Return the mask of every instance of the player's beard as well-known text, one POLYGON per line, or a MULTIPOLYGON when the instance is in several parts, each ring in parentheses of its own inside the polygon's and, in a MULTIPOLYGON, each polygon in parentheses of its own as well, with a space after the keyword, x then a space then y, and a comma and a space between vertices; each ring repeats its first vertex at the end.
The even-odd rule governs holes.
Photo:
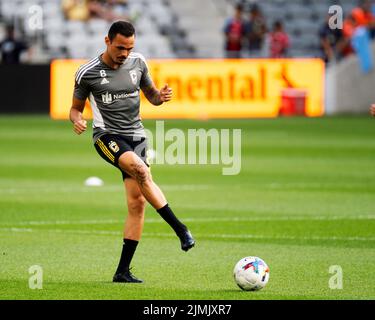
POLYGON ((107 54, 110 59, 111 59, 113 64, 119 66, 121 66, 125 62, 127 57, 123 57, 121 58, 125 58, 122 60, 118 59, 121 57, 116 57, 117 56, 113 57, 110 53, 108 49, 107 50, 107 54))
POLYGON ((121 65, 126 61, 126 57, 120 57, 122 58, 118 57, 116 62, 115 63, 119 65, 121 65))
POLYGON ((126 61, 127 57, 125 56, 116 56, 115 58, 114 56, 114 60, 112 57, 113 62, 118 65, 121 65, 126 61))

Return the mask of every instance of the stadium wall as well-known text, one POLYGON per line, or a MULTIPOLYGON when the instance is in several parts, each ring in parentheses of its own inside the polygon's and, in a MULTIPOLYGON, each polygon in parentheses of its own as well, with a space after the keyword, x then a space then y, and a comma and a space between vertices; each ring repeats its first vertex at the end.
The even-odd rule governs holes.
MULTIPOLYGON (((158 87, 168 82, 174 89, 175 96, 173 102, 166 108, 156 108, 145 101, 142 110, 143 118, 223 118, 277 117, 283 99, 282 95, 284 88, 304 89, 308 94, 306 102, 306 114, 310 116, 320 116, 324 114, 324 65, 322 61, 317 59, 298 59, 272 60, 262 59, 260 60, 158 60, 149 61, 149 68, 158 87)), ((50 113, 53 119, 67 119, 71 103, 72 91, 74 84, 74 74, 82 61, 72 60, 54 60, 51 65, 0 65, 1 75, 0 79, 2 99, 0 106, 0 113, 50 113)), ((89 113, 91 108, 86 108, 89 113)))
POLYGON ((0 65, 0 90, 1 96, 0 113, 37 113, 49 114, 50 99, 50 65, 0 65))
MULTIPOLYGON (((370 104, 375 103, 375 68, 369 74, 364 74, 360 69, 360 63, 358 57, 354 55, 341 62, 326 69, 326 114, 330 115, 343 113, 350 114, 355 114, 368 113, 370 104)), ((374 58, 375 56, 375 43, 372 48, 374 58)))

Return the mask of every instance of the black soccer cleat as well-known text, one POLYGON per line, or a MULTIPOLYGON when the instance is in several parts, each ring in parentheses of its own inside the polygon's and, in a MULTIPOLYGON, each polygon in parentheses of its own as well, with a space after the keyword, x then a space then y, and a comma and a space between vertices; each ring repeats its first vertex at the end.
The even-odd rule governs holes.
POLYGON ((116 273, 113 278, 113 282, 122 283, 143 283, 143 280, 137 278, 129 271, 131 270, 127 270, 124 272, 120 273, 116 273))
POLYGON ((180 238, 181 244, 181 248, 183 251, 187 251, 193 247, 194 247, 195 243, 195 241, 189 230, 187 230, 177 236, 180 238))

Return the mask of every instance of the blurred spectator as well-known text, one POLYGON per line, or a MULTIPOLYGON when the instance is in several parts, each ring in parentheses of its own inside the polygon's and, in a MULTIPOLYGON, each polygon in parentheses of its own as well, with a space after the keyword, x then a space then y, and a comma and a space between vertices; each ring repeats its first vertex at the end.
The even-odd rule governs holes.
POLYGON ((130 11, 129 7, 128 2, 127 0, 108 0, 107 3, 111 8, 112 11, 116 17, 115 20, 129 20, 130 15, 130 11))
POLYGON ((85 21, 89 19, 90 18, 89 1, 90 0, 63 0, 62 3, 62 8, 64 15, 67 20, 72 20, 85 21))
POLYGON ((354 9, 349 16, 345 19, 344 23, 343 32, 344 38, 346 43, 348 43, 347 48, 348 48, 347 53, 356 53, 359 59, 360 65, 362 72, 366 73, 370 72, 373 68, 373 61, 371 49, 371 29, 368 29, 368 24, 364 24, 356 15, 356 9, 354 9))
POLYGON ((66 19, 71 20, 86 21, 92 18, 97 18, 102 19, 107 21, 124 20, 128 20, 129 13, 127 0, 63 0, 62 5, 63 11, 66 19))
POLYGON ((332 16, 331 14, 328 14, 325 22, 320 29, 319 32, 320 45, 322 57, 326 63, 329 63, 338 60, 352 52, 350 45, 350 37, 344 36, 343 30, 339 29, 333 29, 329 26, 329 22, 332 16))
POLYGON ((283 58, 287 56, 287 53, 289 46, 290 43, 288 34, 284 31, 282 22, 280 21, 276 21, 273 26, 273 28, 269 35, 269 51, 270 49, 269 56, 271 58, 283 58))
POLYGON ((375 16, 373 15, 372 8, 372 2, 369 0, 360 0, 359 2, 359 6, 357 7, 352 10, 351 15, 354 20, 356 25, 362 27, 366 27, 369 31, 372 38, 374 38, 375 36, 375 16))
POLYGON ((245 34, 245 23, 242 16, 243 12, 243 6, 239 3, 235 8, 235 12, 233 17, 228 19, 225 23, 224 28, 226 58, 241 58, 241 52, 242 48, 243 38, 245 34))
POLYGON ((351 44, 353 36, 354 36, 356 31, 360 26, 357 21, 353 15, 353 13, 351 13, 345 18, 344 23, 343 30, 342 30, 344 46, 343 50, 343 54, 344 58, 346 56, 354 53, 354 50, 351 44))
POLYGON ((371 38, 369 30, 363 26, 358 26, 355 30, 353 35, 351 38, 351 45, 355 52, 358 57, 360 65, 361 71, 364 73, 368 73, 372 71, 374 66, 372 50, 371 49, 371 38))
POLYGON ((128 4, 126 0, 91 0, 88 4, 89 9, 91 17, 103 19, 107 21, 125 20, 129 20, 128 4))
MULTIPOLYGON (((0 42, 0 48, 2 59, 2 63, 5 64, 19 64, 20 62, 20 57, 23 51, 24 51, 28 50, 28 46, 25 42, 21 40, 17 40, 15 37, 15 31, 13 26, 8 26, 6 32, 6 36, 4 40, 0 42)), ((30 55, 30 50, 29 53, 30 55)))
POLYGON ((359 26, 356 20, 352 14, 352 13, 345 18, 344 22, 343 31, 343 35, 348 38, 351 38, 355 32, 355 31, 359 26))
POLYGON ((246 25, 245 30, 248 43, 249 57, 259 57, 264 56, 263 52, 264 44, 265 37, 267 32, 267 28, 265 19, 258 5, 254 4, 251 8, 249 14, 249 19, 246 25))

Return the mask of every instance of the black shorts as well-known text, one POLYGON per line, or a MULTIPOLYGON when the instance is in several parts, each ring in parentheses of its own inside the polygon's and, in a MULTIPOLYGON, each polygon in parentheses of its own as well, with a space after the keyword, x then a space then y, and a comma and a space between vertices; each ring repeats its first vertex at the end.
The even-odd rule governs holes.
POLYGON ((102 158, 111 164, 119 169, 122 173, 123 180, 131 176, 119 167, 118 161, 121 155, 127 151, 131 151, 137 154, 137 156, 141 158, 148 167, 149 167, 147 160, 147 139, 143 137, 135 137, 119 135, 111 134, 105 134, 96 141, 94 145, 97 151, 102 158))

